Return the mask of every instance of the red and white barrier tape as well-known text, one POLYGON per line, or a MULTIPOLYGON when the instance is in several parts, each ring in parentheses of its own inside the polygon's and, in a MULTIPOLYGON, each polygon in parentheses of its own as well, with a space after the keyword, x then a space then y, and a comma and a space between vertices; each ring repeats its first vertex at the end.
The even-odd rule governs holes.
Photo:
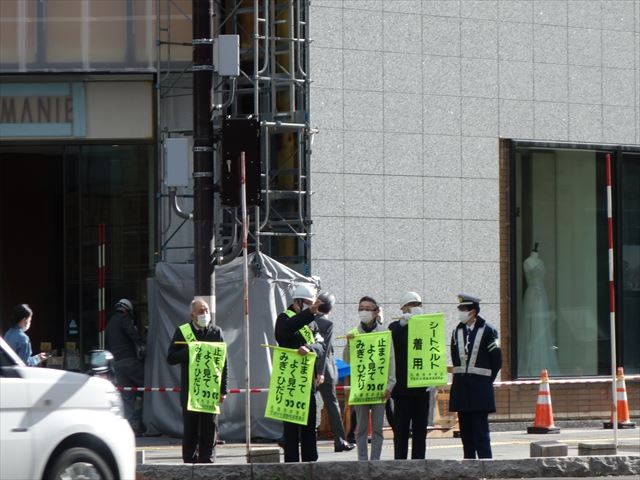
MULTIPOLYGON (((587 379, 550 379, 549 384, 579 384, 602 383, 611 383, 611 378, 591 378, 587 379)), ((118 391, 147 392, 181 392, 181 387, 118 387, 118 391)), ((494 385, 496 387, 526 385, 540 385, 540 380, 524 380, 520 381, 511 381, 495 382, 494 385)), ((261 393, 268 392, 269 388, 251 388, 248 393, 261 393)), ((245 393, 247 389, 229 389, 227 394, 236 394, 245 393)), ((625 381, 633 381, 640 380, 640 375, 629 375, 625 377, 625 381)), ((350 389, 350 386, 336 386, 336 391, 346 391, 350 389)))

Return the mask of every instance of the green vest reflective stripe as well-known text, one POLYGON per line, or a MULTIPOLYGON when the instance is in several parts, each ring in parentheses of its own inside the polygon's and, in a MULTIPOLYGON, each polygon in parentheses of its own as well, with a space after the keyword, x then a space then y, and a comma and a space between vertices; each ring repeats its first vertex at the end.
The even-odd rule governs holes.
POLYGON ((196 341, 196 338, 194 333, 189 323, 185 323, 187 324, 184 324, 179 327, 184 338, 187 343, 191 342, 196 341))
MULTIPOLYGON (((308 326, 303 326, 298 332, 302 337, 306 344, 313 344, 315 341, 315 337, 312 331, 308 326)), ((289 318, 291 318, 296 315, 295 311, 288 309, 284 312, 289 318)))
POLYGON ((315 338, 313 333, 310 328, 311 327, 305 326, 298 331, 298 332, 302 337, 304 340, 306 344, 311 344, 315 343, 315 338))

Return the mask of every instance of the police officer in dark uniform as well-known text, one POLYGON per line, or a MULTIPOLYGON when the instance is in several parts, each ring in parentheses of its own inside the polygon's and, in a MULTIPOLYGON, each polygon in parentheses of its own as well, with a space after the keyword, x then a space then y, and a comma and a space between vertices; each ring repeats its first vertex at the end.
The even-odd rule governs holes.
MULTIPOLYGON (((315 288, 307 284, 300 284, 293 291, 293 302, 286 311, 277 316, 275 328, 275 338, 280 347, 296 349, 303 356, 313 351, 317 356, 314 378, 323 372, 318 372, 318 360, 323 358, 325 347, 317 325, 314 320, 318 310, 318 304, 316 300, 315 288)), ((314 461, 318 460, 316 429, 316 416, 315 385, 310 392, 309 411, 307 424, 303 426, 289 422, 283 421, 283 436, 284 458, 285 462, 299 462, 301 457, 302 461, 314 461)))
POLYGON ((502 356, 498 341, 498 332, 494 327, 478 315, 480 310, 480 299, 466 294, 459 294, 458 299, 459 303, 458 310, 460 322, 452 333, 451 344, 451 356, 453 364, 453 380, 450 393, 449 411, 458 412, 459 424, 465 459, 484 458, 492 458, 488 420, 488 414, 496 411, 493 384, 502 364, 502 356))

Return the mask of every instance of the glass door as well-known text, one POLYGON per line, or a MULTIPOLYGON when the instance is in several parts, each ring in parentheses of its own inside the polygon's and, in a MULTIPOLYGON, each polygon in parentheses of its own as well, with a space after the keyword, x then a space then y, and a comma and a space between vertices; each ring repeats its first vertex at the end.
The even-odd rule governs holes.
POLYGON ((99 274, 98 270, 99 228, 105 231, 105 258, 106 270, 105 303, 108 318, 116 301, 124 297, 133 302, 141 324, 146 324, 146 280, 153 267, 154 235, 154 186, 153 147, 149 145, 85 145, 67 148, 65 159, 65 325, 67 342, 76 343, 79 353, 99 347, 99 274))

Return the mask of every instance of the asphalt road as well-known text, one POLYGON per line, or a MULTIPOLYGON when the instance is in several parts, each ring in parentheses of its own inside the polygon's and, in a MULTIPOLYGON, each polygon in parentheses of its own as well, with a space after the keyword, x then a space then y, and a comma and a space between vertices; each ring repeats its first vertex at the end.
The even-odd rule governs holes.
MULTIPOLYGON (((613 443, 613 431, 599 428, 582 428, 578 429, 563 429, 557 434, 528 434, 524 431, 491 432, 492 446, 494 459, 521 459, 530 457, 530 446, 532 442, 553 440, 568 444, 568 456, 578 456, 578 443, 613 443)), ((137 452, 144 452, 144 463, 181 463, 181 439, 166 437, 142 437, 137 439, 137 452)), ((462 459, 462 448, 460 439, 448 437, 438 438, 427 436, 427 459, 462 459)), ((217 447, 216 463, 237 464, 246 463, 246 443, 238 444, 226 443, 217 447)), ((640 429, 618 430, 618 455, 640 455, 640 429)), ((355 450, 348 452, 334 453, 332 441, 322 440, 318 442, 319 461, 356 461, 357 457, 355 450)), ((393 438, 385 438, 381 460, 393 460, 393 438)), ((252 448, 275 447, 277 444, 252 444, 252 448)), ((392 432, 385 432, 386 437, 392 432)))

